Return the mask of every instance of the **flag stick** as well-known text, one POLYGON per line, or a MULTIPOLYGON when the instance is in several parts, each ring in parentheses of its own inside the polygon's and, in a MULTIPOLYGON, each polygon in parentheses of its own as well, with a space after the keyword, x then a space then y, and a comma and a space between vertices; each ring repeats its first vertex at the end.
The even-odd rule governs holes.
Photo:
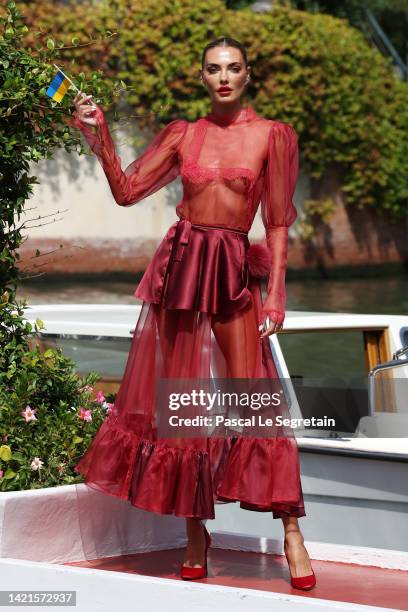
MULTIPOLYGON (((78 88, 72 80, 65 74, 61 68, 59 68, 55 63, 53 64, 64 76, 73 86, 79 93, 85 93, 78 89, 78 88)), ((92 107, 93 106, 92 101, 88 100, 87 102, 91 103, 92 107)))

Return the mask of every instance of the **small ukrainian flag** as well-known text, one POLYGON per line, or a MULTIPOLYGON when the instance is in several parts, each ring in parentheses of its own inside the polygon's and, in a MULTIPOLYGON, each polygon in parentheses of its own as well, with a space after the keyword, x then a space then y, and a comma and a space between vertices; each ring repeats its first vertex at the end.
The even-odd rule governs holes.
POLYGON ((54 78, 46 91, 46 94, 57 102, 61 102, 69 87, 72 82, 58 67, 54 64, 58 68, 58 72, 54 78))

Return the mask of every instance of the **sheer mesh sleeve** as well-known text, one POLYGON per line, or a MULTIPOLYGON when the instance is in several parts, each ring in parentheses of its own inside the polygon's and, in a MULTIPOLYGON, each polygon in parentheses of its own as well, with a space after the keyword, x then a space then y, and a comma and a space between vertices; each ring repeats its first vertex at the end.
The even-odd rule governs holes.
POLYGON ((274 122, 269 135, 268 152, 268 158, 264 186, 261 198, 261 215, 265 228, 267 245, 270 251, 272 263, 267 286, 267 296, 262 309, 263 315, 268 315, 279 323, 283 323, 285 317, 286 299, 285 277, 286 273, 288 244, 288 228, 297 219, 297 211, 293 202, 293 197, 296 185, 298 173, 298 140, 296 132, 291 125, 280 122, 274 122))
POLYGON ((121 167, 121 158, 117 155, 111 134, 103 112, 97 104, 94 116, 97 120, 96 131, 81 121, 75 110, 70 124, 80 129, 93 152, 97 157, 104 171, 117 204, 124 206, 131 206, 157 191, 175 179, 179 173, 179 161, 178 148, 186 131, 187 121, 176 119, 167 124, 160 132, 155 135, 144 152, 123 171, 121 167))

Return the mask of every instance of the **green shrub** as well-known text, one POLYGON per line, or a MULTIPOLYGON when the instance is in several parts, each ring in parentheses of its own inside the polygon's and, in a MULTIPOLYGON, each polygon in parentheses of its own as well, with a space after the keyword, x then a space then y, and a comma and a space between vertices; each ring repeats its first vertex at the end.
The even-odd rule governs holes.
POLYGON ((100 377, 94 371, 82 379, 76 372, 74 361, 64 356, 60 348, 41 350, 38 334, 44 325, 38 318, 33 328, 25 318, 24 313, 25 301, 13 308, 6 300, 7 296, 3 294, 0 308, 0 491, 20 490, 81 482, 82 477, 73 471, 73 467, 88 447, 103 419, 113 407, 112 396, 106 398, 100 393, 94 394, 93 385, 100 377))

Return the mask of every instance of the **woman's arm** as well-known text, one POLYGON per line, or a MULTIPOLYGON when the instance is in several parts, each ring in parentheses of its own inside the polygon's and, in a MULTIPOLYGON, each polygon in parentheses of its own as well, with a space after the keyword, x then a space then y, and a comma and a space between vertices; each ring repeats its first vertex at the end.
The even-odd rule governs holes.
POLYGON ((274 121, 269 135, 268 150, 268 157, 264 187, 261 199, 261 215, 265 228, 267 244, 271 254, 272 263, 267 286, 267 296, 262 309, 263 314, 267 315, 280 325, 285 320, 286 298, 285 278, 287 262, 288 240, 288 228, 297 219, 297 211, 294 205, 293 200, 298 174, 298 140, 296 132, 290 124, 274 121))
POLYGON ((165 126, 160 132, 155 135, 144 152, 123 171, 121 167, 121 158, 117 155, 113 141, 102 109, 95 104, 96 131, 81 121, 78 113, 74 112, 70 124, 81 130, 91 149, 97 157, 105 173, 113 195, 117 203, 122 206, 131 206, 157 191, 175 179, 179 173, 179 158, 178 154, 179 146, 184 136, 188 123, 184 120, 174 120, 165 126))

